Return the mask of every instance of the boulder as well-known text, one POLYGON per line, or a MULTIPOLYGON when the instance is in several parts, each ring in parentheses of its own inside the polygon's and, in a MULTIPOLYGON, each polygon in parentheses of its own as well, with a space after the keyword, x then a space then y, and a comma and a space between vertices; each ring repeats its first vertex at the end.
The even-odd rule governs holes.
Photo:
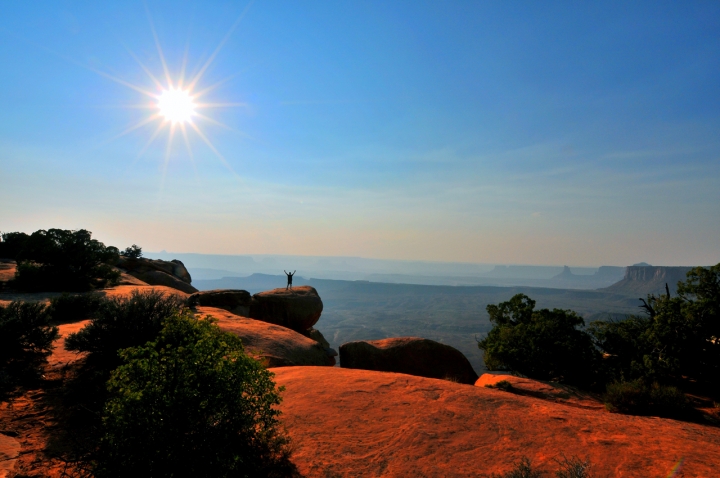
POLYGON ((252 298, 249 292, 243 290, 217 289, 219 290, 202 291, 193 293, 188 299, 188 306, 193 307, 201 306, 208 307, 214 307, 227 310, 239 316, 248 317, 252 298))
POLYGON ((323 309, 323 304, 315 288, 308 286, 300 286, 290 289, 277 289, 254 294, 250 306, 249 317, 259 320, 283 326, 296 331, 305 331, 312 327, 319 319, 323 309))
POLYGON ((159 285, 171 287, 187 293, 193 293, 198 291, 191 285, 191 277, 189 273, 182 262, 178 260, 167 261, 142 258, 129 258, 121 256, 116 266, 122 271, 150 285, 159 285))
POLYGON ((318 330, 314 328, 311 328, 301 333, 310 339, 314 340, 323 346, 323 347, 330 356, 334 357, 338 355, 337 351, 331 348, 329 343, 324 337, 322 333, 318 330))
POLYGON ((306 365, 323 366, 335 366, 335 358, 329 354, 321 344, 299 333, 282 326, 235 315, 224 309, 200 306, 195 308, 195 314, 203 316, 209 315, 218 320, 218 326, 223 330, 234 334, 241 338, 246 352, 262 363, 267 367, 276 367, 306 365))
POLYGON ((139 273, 130 273, 131 275, 150 285, 171 287, 186 293, 191 294, 198 291, 196 288, 172 275, 155 270, 139 273))
POLYGON ((476 387, 492 388, 520 395, 524 395, 577 407, 598 410, 604 410, 605 408, 602 397, 595 393, 584 391, 568 385, 552 382, 541 381, 528 378, 504 374, 495 374, 485 373, 479 377, 475 383, 476 387))
POLYGON ((459 351, 453 347, 430 340, 416 337, 402 337, 371 341, 358 341, 346 343, 340 346, 340 363, 342 368, 349 368, 401 373, 431 378, 444 379, 466 384, 474 384, 478 377, 466 357, 459 351))

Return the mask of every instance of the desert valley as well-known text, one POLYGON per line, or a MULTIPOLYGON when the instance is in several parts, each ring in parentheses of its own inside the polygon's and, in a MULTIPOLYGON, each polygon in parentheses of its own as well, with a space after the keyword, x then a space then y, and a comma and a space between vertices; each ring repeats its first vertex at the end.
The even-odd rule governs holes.
POLYGON ((177 298, 196 318, 211 316, 220 330, 241 338, 245 353, 271 372, 272 379, 282 391, 278 410, 291 447, 288 467, 266 476, 510 476, 527 459, 538 473, 574 468, 576 476, 712 476, 720 458, 720 414, 711 398, 695 393, 688 395, 695 412, 679 419, 611 413, 601 392, 505 372, 487 372, 476 342, 493 328, 484 311, 487 305, 507 300, 519 293, 536 297, 540 307, 575 308, 590 321, 608 314, 617 317, 637 313, 638 293, 654 294, 668 270, 650 266, 628 267, 624 278, 606 289, 596 290, 471 286, 432 286, 297 278, 290 288, 274 288, 284 277, 260 275, 203 282, 199 292, 183 262, 146 259, 121 255, 114 269, 119 275, 115 285, 78 295, 40 290, 25 292, 16 288, 17 261, 4 258, 0 264, 0 305, 8 310, 22 301, 46 304, 58 331, 38 380, 21 380, 14 391, 6 389, 0 412, 0 447, 2 476, 83 476, 91 472, 98 422, 87 415, 95 396, 91 386, 83 383, 93 352, 65 346, 67 337, 97 322, 90 300, 134 301, 147 294, 177 298), (91 396, 82 400, 83 386, 91 396))

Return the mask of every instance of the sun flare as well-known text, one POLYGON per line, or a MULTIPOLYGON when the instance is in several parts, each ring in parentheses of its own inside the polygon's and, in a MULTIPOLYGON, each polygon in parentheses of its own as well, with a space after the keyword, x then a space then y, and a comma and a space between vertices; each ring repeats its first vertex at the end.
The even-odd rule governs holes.
POLYGON ((157 106, 161 115, 169 122, 182 124, 190 122, 195 113, 196 106, 192 98, 187 90, 176 89, 170 88, 162 92, 159 96, 157 106))

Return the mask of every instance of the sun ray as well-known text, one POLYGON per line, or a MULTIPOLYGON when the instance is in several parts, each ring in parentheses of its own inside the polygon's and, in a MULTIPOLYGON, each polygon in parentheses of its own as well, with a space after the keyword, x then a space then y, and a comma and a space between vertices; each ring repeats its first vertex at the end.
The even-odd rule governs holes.
POLYGON ((198 173, 197 166, 194 159, 194 155, 190 144, 189 139, 186 128, 184 123, 180 123, 180 126, 184 141, 192 164, 196 180, 198 177, 198 173))
POLYGON ((154 121, 160 118, 158 114, 155 114, 143 120, 138 122, 115 136, 106 141, 105 144, 109 143, 121 137, 154 121))
POLYGON ((192 90, 220 51, 231 35, 240 23, 254 2, 255 1, 250 1, 232 26, 202 67, 192 80, 188 88, 192 90))
POLYGON ((229 163, 224 157, 215 147, 196 125, 193 123, 189 123, 190 125, 205 143, 215 154, 232 174, 239 178, 240 176, 234 171, 232 167, 229 163))
POLYGON ((198 92, 194 93, 195 98, 198 98, 204 95, 227 82, 244 73, 247 69, 241 71, 231 75, 202 90, 198 92))
POLYGON ((180 75, 178 82, 178 88, 181 89, 183 88, 187 66, 189 51, 189 41, 186 45, 183 56, 180 75))
POLYGON ((13 35, 17 39, 30 45, 45 51, 63 60, 82 68, 86 69, 114 82, 115 82, 132 89, 150 97, 155 98, 155 94, 121 79, 71 58, 65 55, 63 55, 45 46, 26 39, 24 38, 13 35))
POLYGON ((151 14, 148 8, 146 2, 144 5, 156 47, 158 51, 162 65, 168 84, 168 88, 173 88, 173 85, 169 70, 166 62, 165 57, 160 44, 151 14))
POLYGON ((135 160, 136 161, 146 152, 157 137, 162 130, 164 129, 166 122, 161 122, 156 129, 149 139, 140 151, 137 156, 135 160))
POLYGON ((219 108, 240 107, 249 107, 248 103, 237 102, 239 103, 195 103, 195 108, 219 108))
POLYGON ((231 127, 221 122, 209 117, 196 112, 195 116, 203 120, 211 123, 215 125, 236 133, 249 139, 255 139, 248 134, 241 131, 231 127))
POLYGON ((104 72, 78 62, 72 62, 76 64, 96 73, 101 76, 139 92, 152 98, 156 98, 156 94, 148 91, 138 86, 132 84, 126 81, 104 72))
POLYGON ((150 78, 156 86, 156 87, 161 90, 165 88, 162 84, 155 76, 141 61, 128 47, 124 47, 128 53, 138 64, 143 70, 150 78))
POLYGON ((190 158, 194 165, 194 157, 187 133, 187 131, 184 123, 180 123, 180 126, 184 141, 187 150, 190 158))
POLYGON ((164 187, 170 155, 171 153, 172 141, 174 134, 176 125, 173 123, 171 123, 167 141, 165 155, 163 164, 163 168, 161 182, 160 193, 162 194, 164 187))

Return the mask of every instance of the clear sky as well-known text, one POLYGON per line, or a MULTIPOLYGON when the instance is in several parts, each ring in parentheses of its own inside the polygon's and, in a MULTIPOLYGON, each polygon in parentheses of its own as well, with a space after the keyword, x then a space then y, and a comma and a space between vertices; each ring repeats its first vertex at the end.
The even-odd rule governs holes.
POLYGON ((584 2, 260 1, 253 3, 221 1, 63 1, 4 2, 0 8, 0 231, 31 231, 53 227, 90 229, 101 241, 121 247, 136 243, 148 250, 233 254, 347 255, 378 258, 532 264, 623 265, 644 261, 657 265, 705 265, 720 262, 720 2, 584 2), (157 113, 155 96, 162 92, 145 70, 167 85, 152 26, 176 87, 186 57, 186 78, 192 78, 212 59, 190 94, 223 82, 194 102, 217 107, 200 108, 186 125, 187 145, 178 123, 169 144, 169 125, 155 120, 123 135, 125 130, 157 113), (196 125, 212 149, 192 127, 196 125))

